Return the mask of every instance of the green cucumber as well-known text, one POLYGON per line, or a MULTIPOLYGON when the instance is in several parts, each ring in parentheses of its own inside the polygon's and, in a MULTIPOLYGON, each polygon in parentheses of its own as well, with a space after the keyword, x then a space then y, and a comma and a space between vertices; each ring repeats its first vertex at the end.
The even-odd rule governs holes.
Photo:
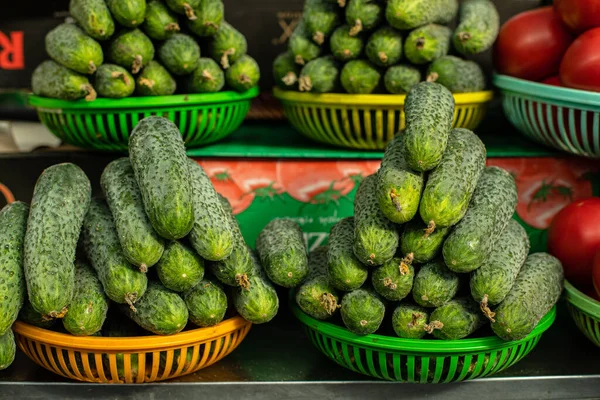
POLYGON ((231 88, 238 92, 245 92, 257 86, 260 79, 260 69, 258 63, 253 58, 248 55, 244 55, 232 64, 225 72, 225 81, 231 88))
POLYGON ((199 5, 194 10, 197 17, 196 19, 187 19, 187 27, 195 34, 200 37, 210 37, 215 35, 218 31, 224 19, 224 5, 222 0, 201 0, 199 5))
POLYGON ((36 95, 46 97, 67 100, 76 100, 84 98, 88 101, 96 100, 97 94, 87 77, 71 70, 51 60, 46 60, 34 70, 32 77, 32 90, 36 95))
POLYGON ((492 47, 498 35, 500 27, 500 17, 497 9, 494 3, 488 0, 464 0, 461 5, 459 19, 459 24, 454 32, 453 43, 456 50, 460 53, 466 55, 470 55, 482 53, 492 47))
POLYGON ((361 32, 371 31, 380 25, 384 17, 384 7, 379 0, 349 0, 345 10, 345 16, 347 24, 351 26, 350 35, 355 36, 361 32))
POLYGON ((446 238, 450 233, 450 228, 444 228, 440 227, 430 234, 427 233, 427 226, 419 219, 415 219, 405 225, 401 240, 401 253, 405 256, 411 255, 415 263, 423 264, 432 260, 439 255, 442 250, 443 245, 446 238))
POLYGON ((252 269, 252 274, 248 280, 248 285, 245 287, 242 286, 235 289, 233 293, 233 304, 236 310, 243 318, 252 323, 257 324, 267 323, 275 317, 279 309, 279 300, 276 290, 266 277, 258 260, 254 255, 251 255, 252 269))
POLYGON ((403 41, 402 34, 389 26, 383 26, 372 34, 369 38, 366 45, 366 54, 368 59, 375 65, 381 67, 389 67, 396 64, 401 60, 403 52, 403 41))
POLYGON ((4 370, 11 366, 14 361, 16 354, 16 343, 15 338, 13 332, 9 328, 4 334, 0 335, 0 371, 4 370))
POLYGON ((209 280, 203 280, 184 294, 184 300, 188 308, 190 321, 200 327, 206 327, 213 326, 221 322, 224 318, 228 305, 227 297, 223 289, 217 284, 209 280))
POLYGON ((311 40, 309 33, 303 20, 301 20, 291 35, 288 46, 289 50, 294 56, 295 62, 300 65, 304 65, 320 56, 322 48, 311 40))
POLYGON ((140 26, 147 35, 154 40, 165 40, 181 30, 180 29, 177 16, 166 6, 162 0, 151 0, 147 3, 144 23, 140 26))
POLYGON ((169 8, 178 14, 185 15, 188 19, 193 20, 199 17, 195 13, 194 9, 198 7, 203 0, 166 0, 166 4, 167 4, 169 8))
POLYGON ((135 89, 135 84, 134 79, 128 71, 118 65, 108 64, 102 64, 97 70, 95 77, 95 87, 98 93, 101 97, 112 98, 122 98, 131 96, 135 89))
POLYGON ((31 304, 28 299, 25 299, 24 303, 18 315, 18 320, 37 327, 44 329, 49 329, 53 327, 58 320, 50 318, 50 319, 45 317, 40 313, 36 311, 31 304))
POLYGON ((24 269, 30 302, 36 311, 47 317, 54 318, 62 318, 66 313, 74 291, 75 269, 74 263, 77 244, 84 218, 89 207, 91 195, 91 185, 87 176, 78 166, 68 163, 53 165, 45 170, 37 180, 31 204, 24 244, 24 269))
POLYGON ((478 181, 485 168, 486 160, 486 150, 484 145, 474 133, 466 129, 459 128, 452 130, 449 138, 447 149, 440 164, 429 176, 420 204, 420 213, 422 220, 426 222, 431 233, 436 227, 447 227, 455 225, 464 217, 478 181))
POLYGON ((340 75, 340 80, 342 85, 346 92, 353 94, 369 94, 374 92, 379 86, 381 79, 381 72, 366 60, 354 60, 345 64, 340 75))
POLYGON ((130 263, 140 268, 141 272, 146 272, 148 268, 156 264, 160 259, 164 250, 164 241, 154 230, 145 212, 142 197, 129 158, 124 157, 111 162, 104 170, 101 177, 101 185, 113 218, 119 240, 124 255, 130 263))
POLYGON ((196 41, 190 36, 183 34, 177 33, 172 36, 162 43, 158 51, 158 57, 162 64, 174 75, 188 75, 198 68, 200 56, 200 48, 196 41))
POLYGON ((341 220, 332 227, 329 238, 328 265, 328 274, 329 280, 333 287, 339 290, 346 291, 352 291, 358 289, 364 284, 368 277, 368 268, 358 260, 353 251, 354 243, 354 218, 350 217, 341 220))
MULTIPOLYGON (((140 336, 141 329, 132 321, 124 316, 120 313, 115 313, 109 316, 102 330, 102 336, 112 338, 130 338, 140 336)), ((125 356, 122 352, 115 354, 116 367, 119 380, 120 379, 125 379, 125 364, 126 366, 125 356)), ((129 368, 131 376, 136 377, 139 371, 139 366, 138 355, 134 353, 129 356, 129 368)), ((108 354, 103 354, 103 362, 105 370, 111 370, 110 363, 110 358, 108 354)), ((95 362, 94 358, 90 358, 91 361, 95 362)))
POLYGON ((448 27, 435 24, 431 24, 413 30, 408 36, 405 43, 404 50, 406 58, 412 63, 418 65, 429 63, 448 54, 450 48, 451 36, 452 32, 448 27))
POLYGON ((409 295, 412 289, 415 273, 414 268, 411 264, 412 260, 409 258, 405 259, 399 258, 394 258, 377 269, 372 273, 372 284, 377 293, 386 299, 392 301, 400 301, 409 295))
POLYGON ((424 307, 439 307, 445 304, 453 298, 458 292, 460 284, 460 280, 459 275, 450 270, 441 260, 437 260, 422 266, 416 275, 413 286, 413 297, 416 303, 424 307))
POLYGON ((75 289, 72 300, 69 306, 69 311, 62 321, 64 328, 73 335, 78 336, 90 336, 101 330, 105 320, 109 306, 109 301, 104 293, 102 285, 92 268, 86 264, 81 262, 77 262, 75 274, 75 289))
POLYGON ((414 29, 430 23, 448 24, 455 18, 458 12, 458 0, 388 0, 386 11, 386 18, 389 24, 397 29, 404 30, 414 29))
POLYGON ((290 50, 277 56, 273 64, 273 74, 276 84, 283 89, 288 89, 297 90, 298 86, 298 80, 301 70, 300 66, 295 61, 294 55, 290 50))
POLYGON ((247 54, 247 41, 243 34, 228 23, 224 21, 221 24, 219 29, 210 41, 209 51, 210 57, 211 57, 220 64, 223 69, 227 69, 234 63, 247 54))
POLYGON ((337 90, 339 86, 339 80, 340 72, 339 65, 332 56, 325 56, 323 57, 317 58, 307 63, 302 69, 299 81, 299 90, 308 92, 323 93, 333 92, 337 90))
POLYGON ((159 235, 167 239, 174 240, 184 237, 192 230, 194 224, 193 195, 191 176, 184 143, 180 132, 176 125, 166 118, 152 116, 144 119, 135 127, 129 139, 130 161, 143 198, 144 207, 152 225, 159 235))
POLYGON ((412 220, 418 211, 420 198, 424 185, 424 180, 423 173, 413 171, 408 166, 403 153, 404 147, 404 140, 402 135, 398 135, 387 145, 381 166, 377 173, 377 185, 376 192, 379 205, 384 216, 394 223, 401 224, 412 220))
POLYGON ((430 316, 430 322, 426 327, 426 331, 439 339, 450 340, 455 340, 462 339, 470 335, 483 326, 487 321, 479 310, 478 304, 474 302, 471 298, 459 298, 451 301, 443 305, 432 312, 430 316))
POLYGON ((518 200, 517 188, 514 177, 507 171, 498 167, 488 167, 483 172, 478 182, 465 216, 446 240, 443 249, 444 260, 450 269, 456 272, 463 273, 472 272, 481 266, 487 259, 494 246, 498 243, 498 239, 506 227, 515 211, 518 200))
POLYGON ((343 322, 346 327, 349 331, 358 335, 364 335, 371 334, 377 331, 381 325, 385 314, 385 307, 384 303, 376 293, 372 289, 361 288, 345 294, 343 298, 340 310, 343 322))
POLYGON ((419 69, 411 65, 405 64, 400 64, 391 67, 385 72, 384 81, 385 87, 388 92, 392 94, 406 94, 415 86, 421 82, 421 73, 419 69))
POLYGON ((129 70, 136 75, 142 68, 146 66, 154 59, 155 53, 155 49, 153 44, 149 37, 144 34, 141 30, 137 29, 125 30, 113 38, 108 46, 107 55, 108 59, 114 63, 119 65, 129 70))
POLYGON ((95 270, 107 296, 116 303, 133 305, 145 293, 148 282, 146 275, 138 270, 127 261, 118 238, 116 228, 109 210, 105 204, 98 200, 92 200, 85 219, 82 232, 84 249, 87 257, 95 270))
POLYGON ((219 92, 225 84, 225 76, 223 71, 217 63, 212 58, 200 58, 198 62, 198 68, 188 76, 186 84, 187 90, 191 93, 210 93, 219 92))
POLYGON ((330 49, 336 59, 343 62, 358 58, 362 53, 364 46, 364 41, 362 37, 358 35, 350 36, 351 27, 348 25, 344 25, 337 28, 333 33, 330 40, 330 49))
POLYGON ((324 44, 326 40, 342 22, 340 8, 327 0, 306 0, 303 12, 303 18, 309 34, 313 41, 320 46, 324 44))
POLYGON ((70 69, 78 73, 92 75, 104 61, 104 56, 100 44, 88 36, 76 25, 67 23, 63 23, 52 30, 45 36, 45 44, 47 53, 53 60, 70 69))
POLYGON ((115 30, 115 25, 108 7, 104 0, 70 0, 69 9, 69 14, 85 31, 91 37, 98 40, 105 40, 110 38, 113 34, 115 30))
POLYGON ((434 61, 429 67, 427 73, 427 81, 432 82, 436 82, 444 86, 453 93, 464 93, 475 92, 484 90, 486 85, 484 72, 476 62, 464 60, 454 56, 444 56, 434 61))
POLYGON ((399 235, 394 224, 385 217, 380 209, 377 197, 377 179, 374 174, 365 178, 361 183, 356 194, 354 207, 355 235, 354 253, 359 260, 366 265, 371 266, 377 266, 382 265, 393 258, 398 247, 399 241, 399 235))
POLYGON ((317 319, 322 320, 330 318, 337 310, 340 299, 336 290, 330 282, 328 278, 328 246, 320 246, 309 253, 309 262, 310 272, 306 280, 298 289, 296 293, 296 302, 301 309, 307 314, 317 319))
POLYGON ((395 332, 400 338, 413 339, 420 339, 424 337, 426 333, 425 328, 429 321, 429 311, 426 309, 417 305, 406 303, 401 303, 394 311, 392 318, 392 325, 395 332))
POLYGON ((520 340, 533 331, 541 319, 549 312, 559 299, 563 288, 564 274, 560 261, 547 253, 535 253, 528 257, 517 278, 510 292, 504 300, 494 311, 492 326, 493 331, 501 338, 505 340, 520 340))
POLYGON ((171 95, 176 92, 177 85, 176 81, 160 63, 156 61, 150 61, 136 78, 136 94, 143 96, 166 96, 171 95))
POLYGON ((145 18, 147 5, 145 0, 106 0, 106 3, 112 15, 117 22, 123 26, 129 28, 134 28, 143 23, 145 18))
POLYGON ((167 288, 174 291, 184 293, 200 283, 204 276, 204 262, 193 250, 182 244, 176 241, 173 241, 166 246, 163 256, 157 264, 157 270, 158 276, 162 284, 167 288))

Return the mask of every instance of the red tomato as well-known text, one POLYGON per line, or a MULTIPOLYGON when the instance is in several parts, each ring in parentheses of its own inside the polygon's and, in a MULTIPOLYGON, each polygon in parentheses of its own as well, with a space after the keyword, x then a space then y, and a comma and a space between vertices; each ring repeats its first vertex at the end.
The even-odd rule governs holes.
POLYGON ((499 73, 523 79, 538 81, 558 73, 561 60, 564 54, 573 40, 572 35, 562 23, 559 17, 554 13, 553 8, 550 6, 518 14, 502 25, 494 51, 494 66, 499 73))
POLYGON ((563 86, 560 80, 560 77, 558 76, 553 76, 542 81, 542 83, 549 85, 555 86, 559 86, 559 87, 563 86))
POLYGON ((584 90, 600 92, 600 53, 598 50, 600 47, 600 28, 595 28, 586 32, 574 41, 566 53, 561 64, 560 71, 560 77, 563 84, 568 87, 584 90))
POLYGON ((553 220, 548 233, 548 248, 550 253, 558 258, 564 264, 565 276, 570 282, 579 287, 589 286, 592 279, 592 270, 595 256, 600 250, 600 198, 596 197, 574 202, 559 212, 553 220))
POLYGON ((560 16, 565 25, 567 25, 573 32, 580 33, 596 27, 600 27, 600 2, 597 0, 555 0, 554 5, 556 13, 560 16))
POLYGON ((594 259, 593 272, 593 284, 596 291, 597 296, 594 297, 595 299, 600 301, 600 250, 596 255, 594 259))

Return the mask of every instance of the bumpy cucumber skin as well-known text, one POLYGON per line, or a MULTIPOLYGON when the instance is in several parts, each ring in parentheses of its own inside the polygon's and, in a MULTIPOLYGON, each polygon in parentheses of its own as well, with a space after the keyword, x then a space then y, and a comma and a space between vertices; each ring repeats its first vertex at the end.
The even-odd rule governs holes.
POLYGON ((177 333, 184 329, 188 321, 189 313, 185 302, 178 294, 166 288, 159 283, 150 281, 145 295, 137 301, 135 312, 129 308, 123 308, 127 315, 142 328, 157 335, 172 335, 177 333))
POLYGON ((260 79, 260 68, 257 62, 252 57, 245 55, 240 58, 227 69, 225 73, 225 80, 228 86, 238 92, 245 92, 257 86, 260 79))
POLYGON ((428 171, 437 167, 443 159, 451 131, 454 115, 455 100, 451 93, 443 86, 435 83, 423 82, 414 86, 407 95, 404 106, 406 123, 406 128, 404 134, 404 156, 409 167, 416 171, 428 171))
POLYGON ((400 338, 413 339, 420 339, 424 337, 426 333, 425 328, 429 321, 429 311, 422 307, 408 303, 401 303, 394 311, 392 318, 392 325, 395 332, 400 338))
POLYGON ((381 72, 366 60, 354 60, 345 64, 341 72, 340 79, 342 85, 346 92, 353 94, 369 94, 374 92, 379 86, 381 79, 381 72))
POLYGON ((131 264, 127 260, 123 253, 121 245, 117 236, 117 232, 108 207, 102 202, 98 200, 92 200, 84 222, 82 233, 84 249, 87 257, 95 270, 107 296, 113 301, 122 304, 132 304, 145 294, 148 282, 146 275, 138 270, 131 264))
POLYGON ((135 90, 137 95, 146 96, 165 96, 173 94, 176 90, 177 84, 175 80, 166 69, 158 61, 150 61, 137 77, 135 90))
POLYGON ((389 0, 386 9, 386 18, 389 24, 397 29, 406 30, 413 29, 431 23, 447 24, 455 18, 458 12, 458 0, 389 0))
POLYGON ((85 31, 91 37, 98 40, 105 40, 110 38, 113 34, 115 30, 115 25, 110 12, 104 0, 71 0, 69 6, 69 13, 85 31))
POLYGON ((372 34, 369 38, 366 45, 366 54, 369 60, 375 65, 381 67, 388 67, 396 64, 402 59, 403 51, 403 41, 402 34, 389 26, 383 26, 372 34))
POLYGON ((453 42, 455 49, 460 53, 466 55, 478 54, 487 50, 493 45, 498 35, 500 27, 500 17, 495 5, 492 1, 486 0, 464 0, 461 5, 459 20, 460 22, 454 33, 453 42))
POLYGON ((330 48, 335 58, 340 61, 349 61, 358 58, 362 54, 364 46, 364 41, 361 35, 350 35, 351 27, 348 25, 344 25, 337 28, 333 33, 330 39, 330 48))
POLYGON ((468 209, 464 217, 445 241, 443 249, 444 260, 450 269, 456 272, 463 273, 472 272, 481 266, 487 259, 493 248, 497 243, 499 237, 505 229, 516 209, 518 198, 517 187, 513 176, 507 171, 497 167, 488 167, 484 171, 479 180, 468 209))
POLYGON ((336 91, 341 83, 339 83, 340 71, 339 64, 334 60, 332 56, 325 56, 313 60, 307 63, 302 69, 299 81, 299 90, 318 93, 327 93, 336 91))
POLYGON ((486 150, 484 145, 478 137, 469 130, 459 128, 452 130, 449 139, 447 149, 440 164, 429 176, 420 204, 420 214, 423 221, 436 227, 446 227, 455 225, 464 217, 473 193, 486 164, 486 150))
POLYGON ((156 264, 160 259, 164 250, 164 241, 154 230, 145 212, 141 193, 136 181, 135 176, 129 158, 124 157, 111 162, 104 170, 101 177, 101 185, 113 218, 123 253, 129 262, 144 270, 156 264))
POLYGON ((427 74, 427 81, 436 82, 444 86, 453 93, 464 93, 481 91, 485 89, 486 84, 484 72, 476 62, 464 60, 454 56, 445 56, 436 60, 429 66, 427 74))
POLYGON ((48 317, 63 317, 73 296, 75 273, 75 253, 83 221, 90 203, 91 193, 90 181, 82 170, 74 164, 65 163, 55 165, 45 170, 36 183, 30 209, 24 245, 24 269, 30 302, 36 311, 48 317))
POLYGON ((404 140, 402 135, 398 135, 387 145, 381 166, 377 173, 377 197, 382 213, 391 221, 398 224, 402 224, 413 219, 418 211, 421 194, 424 186, 424 180, 423 173, 413 171, 409 167, 404 156, 404 140))
POLYGON ((283 287, 290 288, 298 286, 307 276, 309 272, 308 264, 307 251, 302 232, 300 226, 294 221, 287 219, 278 219, 270 222, 260 233, 256 242, 256 248, 265 271, 270 280, 276 284, 283 287))
POLYGON ((243 318, 252 323, 257 324, 262 324, 271 321, 277 314, 279 307, 279 299, 276 291, 272 284, 264 278, 257 274, 249 278, 250 285, 248 289, 240 288, 235 289, 233 296, 233 304, 236 310, 243 318))
POLYGON ((174 241, 168 244, 162 257, 157 266, 157 270, 158 276, 162 284, 167 288, 174 291, 183 293, 189 290, 201 282, 204 276, 204 261, 191 249, 176 241, 174 241))
POLYGON ((159 235, 167 239, 174 240, 184 237, 192 230, 194 223, 193 195, 188 160, 183 139, 176 125, 166 118, 152 116, 144 119, 134 128, 129 140, 130 161, 144 202, 144 207, 152 225, 159 235))
POLYGON ((333 287, 339 290, 346 291, 352 291, 358 289, 364 284, 368 277, 368 268, 358 260, 353 251, 354 243, 354 217, 349 217, 340 221, 332 227, 329 238, 328 265, 328 278, 333 287))
POLYGON ((281 89, 297 90, 298 86, 298 80, 301 70, 300 66, 296 63, 294 55, 290 50, 277 56, 273 64, 273 75, 276 83, 281 89))
POLYGON ((421 82, 421 74, 420 70, 411 65, 405 64, 400 64, 391 67, 387 70, 384 76, 384 84, 387 91, 392 94, 406 94, 415 86, 421 82))
POLYGON ((105 320, 109 306, 109 301, 104 292, 101 284, 92 268, 86 264, 79 262, 76 265, 75 280, 75 289, 73 297, 69 307, 69 311, 62 321, 64 328, 70 333, 76 336, 87 336, 92 335, 101 330, 105 320))
POLYGON ((342 18, 339 6, 326 0, 306 0, 303 12, 303 17, 308 31, 312 40, 320 46, 324 44, 326 40, 342 22, 342 18))
POLYGON ((488 297, 488 304, 492 305, 496 305, 502 302, 507 296, 514 284, 521 268, 525 262, 530 249, 530 242, 526 231, 516 220, 510 220, 508 226, 496 242, 493 249, 485 263, 472 274, 470 282, 471 293, 475 301, 481 302, 486 294, 488 297))
POLYGON ((189 159, 188 164, 193 192, 194 220, 194 224, 189 236, 190 241, 195 250, 206 260, 215 261, 219 261, 225 259, 231 254, 234 246, 234 235, 229 216, 227 212, 223 207, 220 199, 210 180, 201 166, 193 160, 189 159))
POLYGON ((365 335, 373 333, 377 331, 381 325, 385 314, 385 306, 383 302, 375 292, 369 289, 361 288, 344 295, 340 310, 343 322, 346 327, 349 331, 358 335, 365 335))
POLYGON ((322 320, 328 319, 337 311, 340 298, 336 290, 330 282, 327 274, 328 266, 328 246, 321 246, 313 250, 309 255, 309 264, 310 272, 306 280, 298 289, 296 293, 296 302, 301 309, 307 314, 317 319, 322 320))
POLYGON ((416 303, 424 307, 440 307, 456 296, 460 285, 460 280, 459 275, 449 270, 442 260, 437 260, 422 266, 416 275, 413 286, 413 297, 416 303))
POLYGON ((165 40, 167 39, 180 30, 177 16, 166 6, 162 0, 151 0, 147 2, 144 24, 140 25, 144 32, 151 38, 155 40, 165 40))
POLYGON ((196 9, 200 4, 202 0, 165 0, 168 7, 175 12, 182 15, 186 15, 188 19, 195 18, 190 13, 190 9, 196 9))
POLYGON ((430 323, 439 322, 444 325, 439 329, 434 329, 432 333, 437 339, 452 340, 456 340, 464 338, 470 335, 483 326, 487 321, 480 311, 478 304, 470 298, 459 298, 451 301, 433 311, 430 316, 430 323))
POLYGON ((209 58, 200 58, 198 62, 198 68, 188 76, 186 84, 187 90, 191 93, 211 93, 218 92, 225 86, 225 76, 223 71, 213 59, 209 58))
POLYGON ((219 323, 223 320, 227 310, 228 302, 227 296, 221 287, 217 284, 208 280, 203 280, 193 288, 186 292, 183 298, 188 308, 190 321, 200 327, 206 327, 213 326, 219 323))
POLYGON ((155 53, 155 49, 153 44, 149 37, 144 34, 141 30, 136 28, 131 30, 126 30, 115 36, 110 43, 108 47, 107 54, 108 59, 117 64, 129 70, 136 75, 142 67, 146 66, 154 59, 155 53))
POLYGON ((65 100, 77 100, 85 97, 89 100, 95 100, 96 94, 87 77, 76 72, 72 71, 56 62, 48 59, 37 67, 32 75, 32 90, 35 94, 40 96, 65 100))
POLYGON ((377 0, 349 0, 345 9, 345 16, 347 24, 353 27, 353 33, 357 34, 363 31, 370 31, 380 25, 384 17, 384 6, 377 0))
POLYGON ((296 64, 304 65, 320 56, 322 49, 321 47, 313 42, 303 20, 301 20, 292 34, 289 41, 288 47, 294 56, 296 64))
POLYGON ((209 50, 209 54, 214 60, 220 64, 222 68, 227 69, 237 61, 247 54, 247 41, 244 35, 228 23, 224 21, 221 24, 219 29, 211 40, 209 50))
POLYGON ((192 20, 188 18, 187 23, 190 30, 195 34, 201 37, 210 37, 215 35, 218 31, 224 19, 224 5, 222 0, 201 0, 199 5, 194 10, 197 18, 192 20))
POLYGON ((4 207, 0 212, 0 293, 3 293, 0 297, 0 335, 10 328, 17 317, 26 297, 26 286, 23 268, 23 253, 25 236, 29 211, 29 206, 22 202, 15 202, 4 207))
POLYGON ((200 55, 200 48, 196 41, 190 36, 178 33, 172 36, 164 42, 163 42, 158 51, 158 57, 163 65, 173 74, 178 76, 187 75, 193 72, 198 66, 200 55))
POLYGON ((100 97, 113 98, 122 98, 131 96, 135 89, 135 81, 131 74, 126 70, 118 65, 108 64, 103 64, 98 69, 95 75, 95 87, 100 97))
POLYGON ((0 371, 7 369, 13 362, 15 358, 16 354, 16 344, 13 332, 9 328, 4 334, 0 335, 0 371))
POLYGON ((452 32, 448 27, 435 24, 430 24, 414 30, 409 34, 406 40, 404 50, 406 58, 412 63, 417 65, 426 64, 448 54, 450 46, 452 32))
POLYGON ((398 247, 399 241, 399 235, 394 224, 385 217, 381 211, 376 193, 377 185, 377 179, 375 175, 367 176, 361 183, 356 194, 354 207, 355 235, 354 253, 359 260, 366 265, 371 266, 378 266, 383 264, 393 258, 398 247))
POLYGON ((34 310, 30 302, 26 298, 18 316, 18 320, 26 323, 43 329, 49 329, 53 327, 58 320, 56 319, 49 319, 45 318, 42 314, 34 310))
POLYGON ((450 232, 450 228, 438 228, 431 234, 426 234, 427 226, 419 219, 415 219, 405 225, 401 240, 401 251, 402 255, 407 256, 411 254, 414 262, 421 264, 426 263, 434 259, 442 250, 444 241, 450 232))
POLYGON ((534 329, 545 314, 549 312, 559 299, 563 288, 564 274, 560 261, 547 253, 535 253, 528 257, 517 278, 510 292, 502 303, 495 310, 495 322, 492 322, 492 329, 499 337, 505 340, 519 340, 527 336, 534 329))
POLYGON ((386 299, 392 301, 400 301, 409 295, 412 288, 415 274, 414 267, 411 265, 403 264, 403 258, 394 258, 377 269, 372 273, 372 284, 377 293, 386 299))
POLYGON ((143 23, 145 18, 147 3, 146 5, 146 0, 106 0, 106 4, 110 10, 112 15, 117 22, 122 25, 129 28, 134 28, 143 23))
POLYGON ((45 36, 45 45, 47 53, 53 60, 74 71, 83 74, 93 74, 96 70, 104 61, 104 56, 100 44, 88 36, 76 25, 67 23, 63 23, 52 30, 45 36))

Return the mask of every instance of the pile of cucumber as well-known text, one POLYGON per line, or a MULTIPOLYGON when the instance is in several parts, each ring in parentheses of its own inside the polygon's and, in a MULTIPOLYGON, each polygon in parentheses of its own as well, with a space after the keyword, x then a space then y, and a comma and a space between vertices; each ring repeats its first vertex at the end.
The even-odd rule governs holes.
POLYGON ((439 339, 454 340, 466 338, 488 323, 496 335, 505 340, 518 340, 527 336, 558 301, 563 287, 563 269, 559 260, 546 253, 528 254, 531 246, 525 229, 512 218, 517 205, 518 196, 514 176, 499 167, 486 167, 486 149, 480 139, 468 129, 451 129, 455 101, 450 91, 438 83, 422 82, 411 88, 406 100, 406 130, 395 137, 388 145, 380 168, 376 174, 367 177, 360 183, 354 203, 354 217, 342 219, 331 230, 328 247, 315 250, 310 278, 297 291, 296 301, 303 311, 317 319, 329 319, 340 311, 342 322, 351 332, 362 335, 387 330, 382 324, 387 311, 394 331, 401 338, 420 339, 430 334, 439 339))
POLYGON ((485 89, 486 83, 484 73, 478 64, 465 58, 488 50, 496 40, 500 28, 499 13, 491 0, 463 0, 459 9, 459 0, 306 0, 303 16, 289 40, 288 51, 275 59, 273 68, 275 81, 283 89, 318 93, 343 92, 354 94, 386 93, 405 94, 416 84, 424 80, 441 83, 454 93, 478 92, 485 89), (454 30, 449 27, 456 19, 458 14, 458 24, 454 30))
POLYGON ((29 324, 78 336, 100 335, 119 336, 118 330, 106 327, 127 325, 127 318, 135 322, 140 329, 127 329, 125 335, 173 335, 189 326, 206 327, 220 323, 227 315, 229 302, 242 317, 255 324, 269 322, 278 312, 279 299, 273 286, 266 278, 258 258, 246 244, 228 201, 218 195, 201 166, 186 156, 184 144, 177 126, 163 117, 148 117, 140 122, 132 132, 129 144, 129 157, 117 159, 107 166, 101 177, 102 196, 93 197, 89 179, 78 166, 68 163, 55 165, 45 170, 36 183, 31 206, 21 202, 10 203, 0 213, 0 370, 8 367, 15 357, 15 343, 11 327, 17 318, 29 324), (109 308, 112 315, 107 321, 109 308))
POLYGON ((75 23, 63 23, 49 32, 45 39, 46 52, 51 59, 38 66, 32 75, 32 88, 35 95, 66 100, 85 99, 90 102, 97 98, 125 98, 131 96, 164 96, 176 93, 214 93, 226 88, 242 93, 257 86, 260 78, 259 65, 247 53, 247 42, 245 36, 224 20, 224 5, 222 0, 70 0, 69 12, 75 23))

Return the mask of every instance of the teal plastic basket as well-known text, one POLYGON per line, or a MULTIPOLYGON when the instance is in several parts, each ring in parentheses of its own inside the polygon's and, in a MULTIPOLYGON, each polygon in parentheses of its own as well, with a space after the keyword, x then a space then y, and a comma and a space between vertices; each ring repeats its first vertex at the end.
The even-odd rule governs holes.
POLYGON ((259 88, 254 88, 244 93, 224 92, 205 94, 186 94, 167 96, 145 97, 133 97, 121 99, 112 99, 100 98, 90 102, 84 100, 68 101, 46 98, 33 95, 29 97, 29 104, 36 108, 40 120, 52 133, 63 141, 76 146, 90 149, 110 151, 127 151, 130 133, 141 119, 154 115, 162 116, 171 120, 177 125, 188 148, 202 146, 222 139, 238 129, 244 120, 250 108, 251 100, 259 94, 259 88))
POLYGON ((600 303, 592 298, 586 295, 577 289, 567 281, 565 281, 565 287, 564 296, 567 302, 569 312, 578 329, 593 343, 600 348, 600 303))
POLYGON ((565 88, 524 80, 502 75, 494 75, 494 83, 501 91, 503 95, 503 109, 510 122, 524 135, 538 142, 571 154, 592 158, 600 158, 600 93, 565 88))

